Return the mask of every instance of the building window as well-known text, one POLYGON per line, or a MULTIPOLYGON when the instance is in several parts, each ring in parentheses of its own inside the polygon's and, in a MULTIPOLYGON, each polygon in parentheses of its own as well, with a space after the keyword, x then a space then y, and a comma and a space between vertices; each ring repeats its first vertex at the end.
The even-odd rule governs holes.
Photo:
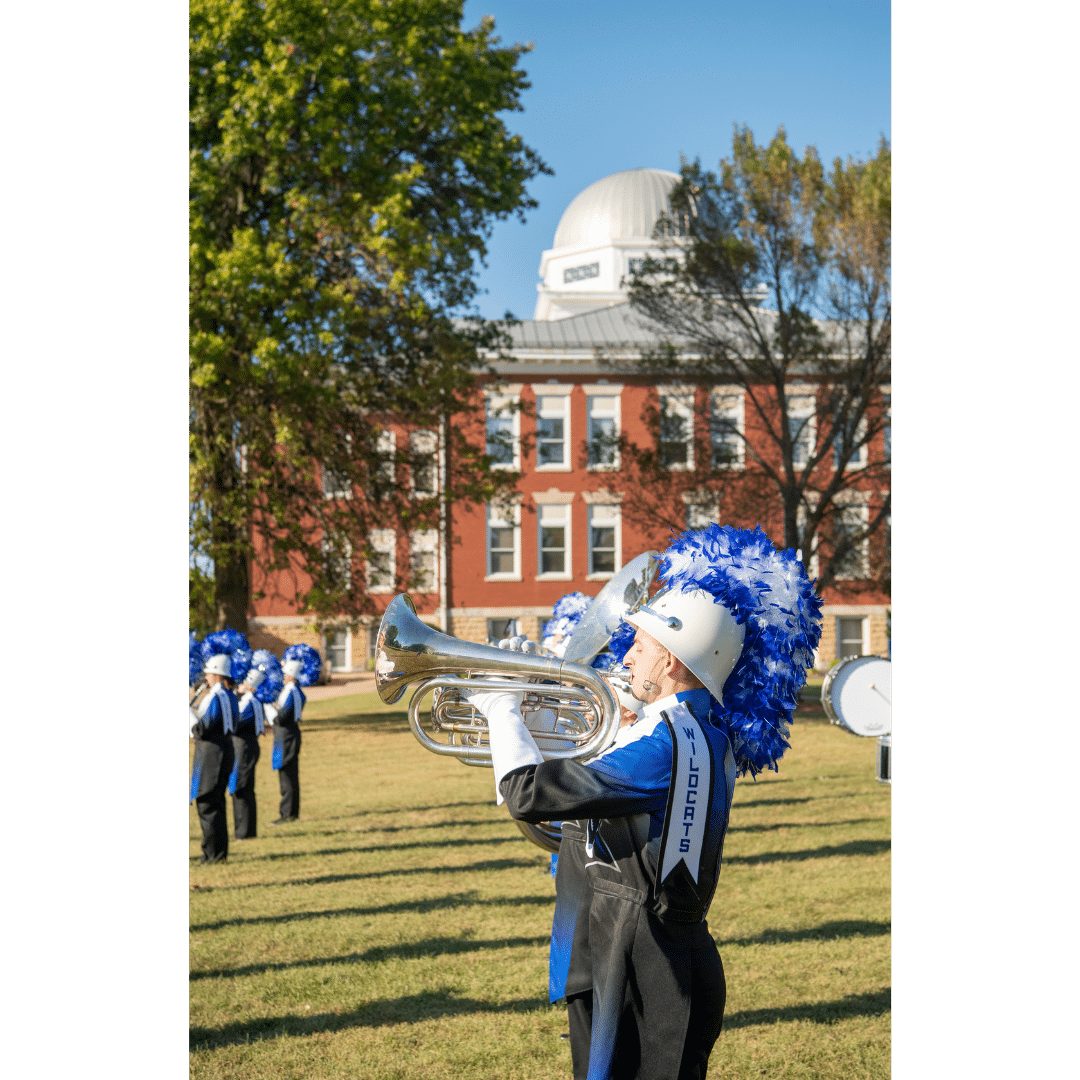
POLYGON ((487 635, 489 644, 496 645, 502 640, 520 635, 518 620, 513 618, 488 618, 487 623, 487 635))
POLYGON ((499 508, 488 506, 487 552, 487 578, 492 579, 507 579, 520 580, 520 508, 516 506, 508 508, 499 508))
POLYGON ((520 416, 516 398, 507 396, 487 396, 486 401, 486 454, 490 457, 493 467, 511 469, 517 468, 519 463, 519 452, 520 416))
POLYGON ((867 451, 866 438, 867 424, 864 416, 855 421, 849 419, 846 425, 842 425, 834 438, 833 450, 834 468, 839 470, 844 467, 851 469, 863 468, 867 463, 867 451), (844 464, 844 445, 845 435, 853 429, 853 433, 849 438, 849 446, 858 446, 851 451, 849 460, 844 464))
POLYGON ((883 447, 884 463, 891 466, 891 393, 883 393, 883 447))
POLYGON ((710 523, 719 522, 719 499, 715 494, 703 489, 695 492, 684 492, 681 497, 686 505, 686 529, 697 530, 707 527, 710 523))
MULTIPOLYGON (((839 580, 865 579, 868 575, 868 538, 864 535, 869 523, 869 508, 861 499, 857 502, 853 499, 848 505, 836 505, 833 512, 832 531, 834 550, 839 550, 842 544, 851 543, 850 547, 837 563, 834 576, 839 580)), ((857 497, 859 493, 851 493, 857 497)))
POLYGON ((795 467, 802 468, 807 465, 813 452, 816 439, 815 397, 808 395, 790 395, 785 399, 788 415, 788 429, 792 444, 792 462, 795 467))
POLYGON ((682 394, 660 394, 659 445, 660 460, 663 467, 674 470, 693 469, 693 396, 682 394))
POLYGON ((617 504, 594 504, 589 507, 589 576, 609 577, 621 568, 621 510, 617 504))
POLYGON ((571 569, 570 536, 571 507, 567 504, 542 504, 538 508, 538 577, 551 577, 568 579, 572 576, 571 569))
POLYGON ((350 589, 351 583, 351 545, 347 539, 336 539, 324 536, 321 543, 323 563, 324 578, 327 588, 333 591, 350 589))
POLYGON ((322 464, 320 469, 322 493, 325 499, 341 499, 350 497, 350 485, 347 477, 332 470, 330 466, 322 464))
POLYGON ((396 574, 395 543, 395 532, 391 529, 378 529, 369 531, 368 538, 369 552, 367 560, 367 585, 369 593, 388 593, 394 591, 396 574))
POLYGON ((594 262, 589 264, 581 265, 564 269, 563 278, 565 284, 587 279, 598 278, 600 274, 599 262, 594 262))
POLYGON ((438 530, 430 529, 410 532, 410 588, 419 593, 434 593, 439 591, 437 566, 438 530))
POLYGON ((436 496, 437 492, 436 461, 437 445, 437 434, 431 431, 418 431, 410 434, 410 458, 412 491, 415 496, 424 498, 436 496))
POLYGON ((867 621, 865 617, 837 617, 837 658, 865 655, 864 644, 865 625, 867 621))
POLYGON ((368 488, 369 496, 375 501, 382 501, 393 491, 396 484, 396 465, 395 461, 396 443, 395 432, 388 430, 381 430, 377 438, 376 445, 376 460, 371 472, 371 481, 368 488))
POLYGON ((620 423, 619 418, 620 397, 613 395, 589 395, 587 399, 588 423, 588 468, 595 469, 617 468, 619 464, 618 443, 620 423))
POLYGON ((324 636, 324 652, 327 660, 334 671, 351 670, 351 663, 350 634, 348 628, 336 628, 338 629, 327 630, 324 636))
POLYGON ((569 418, 569 395, 537 395, 536 443, 537 470, 569 468, 568 451, 570 441, 569 418))
POLYGON ((714 469, 743 467, 745 456, 745 444, 742 434, 744 430, 744 398, 742 394, 716 390, 712 396, 711 430, 712 464, 714 469))

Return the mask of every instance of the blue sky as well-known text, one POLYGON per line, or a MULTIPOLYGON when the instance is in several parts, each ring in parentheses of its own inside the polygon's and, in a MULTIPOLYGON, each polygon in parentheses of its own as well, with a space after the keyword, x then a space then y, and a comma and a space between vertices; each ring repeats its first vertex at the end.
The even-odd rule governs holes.
POLYGON ((550 246, 560 215, 573 197, 592 182, 618 170, 645 166, 678 171, 680 153, 712 167, 729 152, 733 123, 746 123, 758 139, 767 141, 782 123, 793 146, 815 145, 826 163, 836 156, 864 157, 874 151, 881 133, 890 139, 890 0, 863 0, 733 3, 722 0, 670 0, 665 5, 629 0, 466 0, 463 25, 472 28, 484 14, 491 14, 504 43, 533 42, 536 48, 522 60, 533 86, 522 97, 525 112, 506 115, 507 124, 544 158, 556 175, 534 179, 530 191, 540 204, 523 225, 515 219, 495 224, 486 267, 481 273, 480 313, 499 318, 507 308, 520 318, 532 318, 540 253, 550 246))

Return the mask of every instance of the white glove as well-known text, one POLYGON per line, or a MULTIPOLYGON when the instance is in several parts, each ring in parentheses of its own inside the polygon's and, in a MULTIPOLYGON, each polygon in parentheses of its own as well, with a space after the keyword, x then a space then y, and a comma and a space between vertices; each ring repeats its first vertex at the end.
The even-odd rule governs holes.
POLYGON ((189 707, 189 738, 195 738, 195 727, 199 722, 199 718, 193 709, 189 707))
POLYGON ((529 654, 536 654, 541 651, 540 646, 535 642, 522 635, 504 639, 498 643, 498 648, 529 654))
POLYGON ((523 691, 475 691, 467 693, 464 697, 484 716, 488 723, 492 760, 495 775, 496 805, 501 805, 504 801, 499 786, 502 778, 510 772, 525 765, 539 764, 543 759, 532 736, 524 724, 520 708, 523 697, 523 691))
POLYGON ((263 708, 264 720, 264 725, 272 727, 274 726, 274 719, 276 718, 278 711, 274 704, 264 704, 263 708))

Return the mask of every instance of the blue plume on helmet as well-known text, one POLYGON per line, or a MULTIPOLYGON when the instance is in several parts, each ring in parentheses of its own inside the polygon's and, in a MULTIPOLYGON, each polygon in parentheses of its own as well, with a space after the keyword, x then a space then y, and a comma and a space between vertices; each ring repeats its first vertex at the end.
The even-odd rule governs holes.
POLYGON ((742 652, 723 688, 723 702, 713 705, 713 720, 729 729, 739 773, 755 775, 766 768, 777 770, 777 762, 789 746, 788 727, 821 634, 821 599, 815 595, 803 565, 792 550, 778 551, 759 526, 751 531, 711 523, 704 529, 681 533, 663 554, 659 575, 673 591, 704 590, 726 606, 746 629, 742 652))
POLYGON ((564 594, 554 607, 552 619, 545 623, 541 633, 542 638, 551 636, 558 631, 562 632, 564 636, 570 636, 576 628, 592 601, 592 598, 579 591, 564 594))
POLYGON ((295 659, 302 663, 302 669, 296 681, 302 686, 310 686, 316 682, 321 671, 322 661, 317 651, 307 644, 299 643, 288 647, 283 654, 282 662, 295 659))
POLYGON ((213 655, 226 654, 230 656, 230 677, 237 682, 242 681, 251 665, 252 650, 245 635, 230 628, 207 635, 201 646, 201 654, 204 665, 213 655))
POLYGON ((280 693, 284 683, 283 675, 280 662, 274 653, 265 649, 257 649, 252 654, 250 666, 263 672, 266 677, 259 687, 254 690, 254 695, 261 703, 268 704, 274 702, 280 693))
POLYGON ((633 642, 636 631, 635 627, 622 620, 614 632, 605 649, 593 661, 591 667, 600 670, 608 670, 622 665, 626 654, 633 642))
POLYGON ((204 662, 201 655, 201 643, 195 631, 189 631, 189 686, 195 686, 201 681, 204 662))

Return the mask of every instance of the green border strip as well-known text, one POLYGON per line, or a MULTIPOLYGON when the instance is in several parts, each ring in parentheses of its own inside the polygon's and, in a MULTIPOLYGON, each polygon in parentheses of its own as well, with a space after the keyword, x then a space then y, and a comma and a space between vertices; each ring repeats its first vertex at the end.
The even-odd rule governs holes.
POLYGON ((187 1076, 187 760, 177 664, 184 651, 187 377, 187 9, 185 3, 63 2, 9 9, 5 19, 6 147, 3 181, 8 228, 4 246, 6 598, 4 656, 9 658, 3 746, 6 822, 5 1064, 14 1077, 166 1078, 187 1076))

